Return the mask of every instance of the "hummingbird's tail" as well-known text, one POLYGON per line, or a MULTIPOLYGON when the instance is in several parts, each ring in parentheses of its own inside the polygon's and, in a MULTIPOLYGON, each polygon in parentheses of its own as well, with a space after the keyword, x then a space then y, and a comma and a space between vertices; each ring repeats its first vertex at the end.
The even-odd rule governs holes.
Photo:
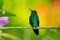
POLYGON ((39 29, 33 29, 34 33, 37 35, 39 35, 39 29))

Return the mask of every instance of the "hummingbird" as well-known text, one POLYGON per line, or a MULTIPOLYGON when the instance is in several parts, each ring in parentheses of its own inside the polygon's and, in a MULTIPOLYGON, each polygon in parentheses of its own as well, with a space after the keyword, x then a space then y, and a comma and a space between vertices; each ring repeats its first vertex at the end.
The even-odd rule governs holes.
POLYGON ((36 35, 39 35, 39 29, 37 29, 39 26, 39 19, 37 13, 37 11, 35 10, 28 9, 31 11, 31 16, 30 14, 29 21, 31 26, 33 30, 36 35), (35 28, 35 29, 34 30, 34 28, 35 28))

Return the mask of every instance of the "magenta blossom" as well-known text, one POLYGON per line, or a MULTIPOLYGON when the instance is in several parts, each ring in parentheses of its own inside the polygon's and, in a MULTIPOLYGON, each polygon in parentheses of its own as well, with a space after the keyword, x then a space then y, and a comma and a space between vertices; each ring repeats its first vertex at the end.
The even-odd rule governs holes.
POLYGON ((2 26, 7 25, 9 21, 9 17, 0 17, 0 26, 2 26))

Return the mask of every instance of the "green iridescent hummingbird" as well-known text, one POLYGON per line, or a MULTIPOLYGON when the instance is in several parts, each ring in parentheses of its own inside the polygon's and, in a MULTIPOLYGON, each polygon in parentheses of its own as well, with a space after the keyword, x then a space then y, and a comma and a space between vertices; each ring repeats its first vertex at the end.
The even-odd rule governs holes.
POLYGON ((32 12, 31 13, 29 20, 30 24, 33 29, 34 33, 37 35, 39 35, 39 29, 36 28, 39 27, 39 19, 37 13, 37 11, 35 10, 28 9, 32 12), (35 29, 34 30, 34 28, 35 28, 35 29))

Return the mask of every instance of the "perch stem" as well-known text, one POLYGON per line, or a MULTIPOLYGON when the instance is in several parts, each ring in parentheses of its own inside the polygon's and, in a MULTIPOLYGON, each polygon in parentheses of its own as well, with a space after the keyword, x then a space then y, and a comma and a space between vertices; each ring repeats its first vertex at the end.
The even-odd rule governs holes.
MULTIPOLYGON (((0 30, 7 29, 33 29, 30 27, 24 27, 18 26, 16 27, 1 27, 0 30)), ((55 27, 51 26, 53 27, 42 27, 32 28, 35 29, 59 29, 60 27, 55 27)))

